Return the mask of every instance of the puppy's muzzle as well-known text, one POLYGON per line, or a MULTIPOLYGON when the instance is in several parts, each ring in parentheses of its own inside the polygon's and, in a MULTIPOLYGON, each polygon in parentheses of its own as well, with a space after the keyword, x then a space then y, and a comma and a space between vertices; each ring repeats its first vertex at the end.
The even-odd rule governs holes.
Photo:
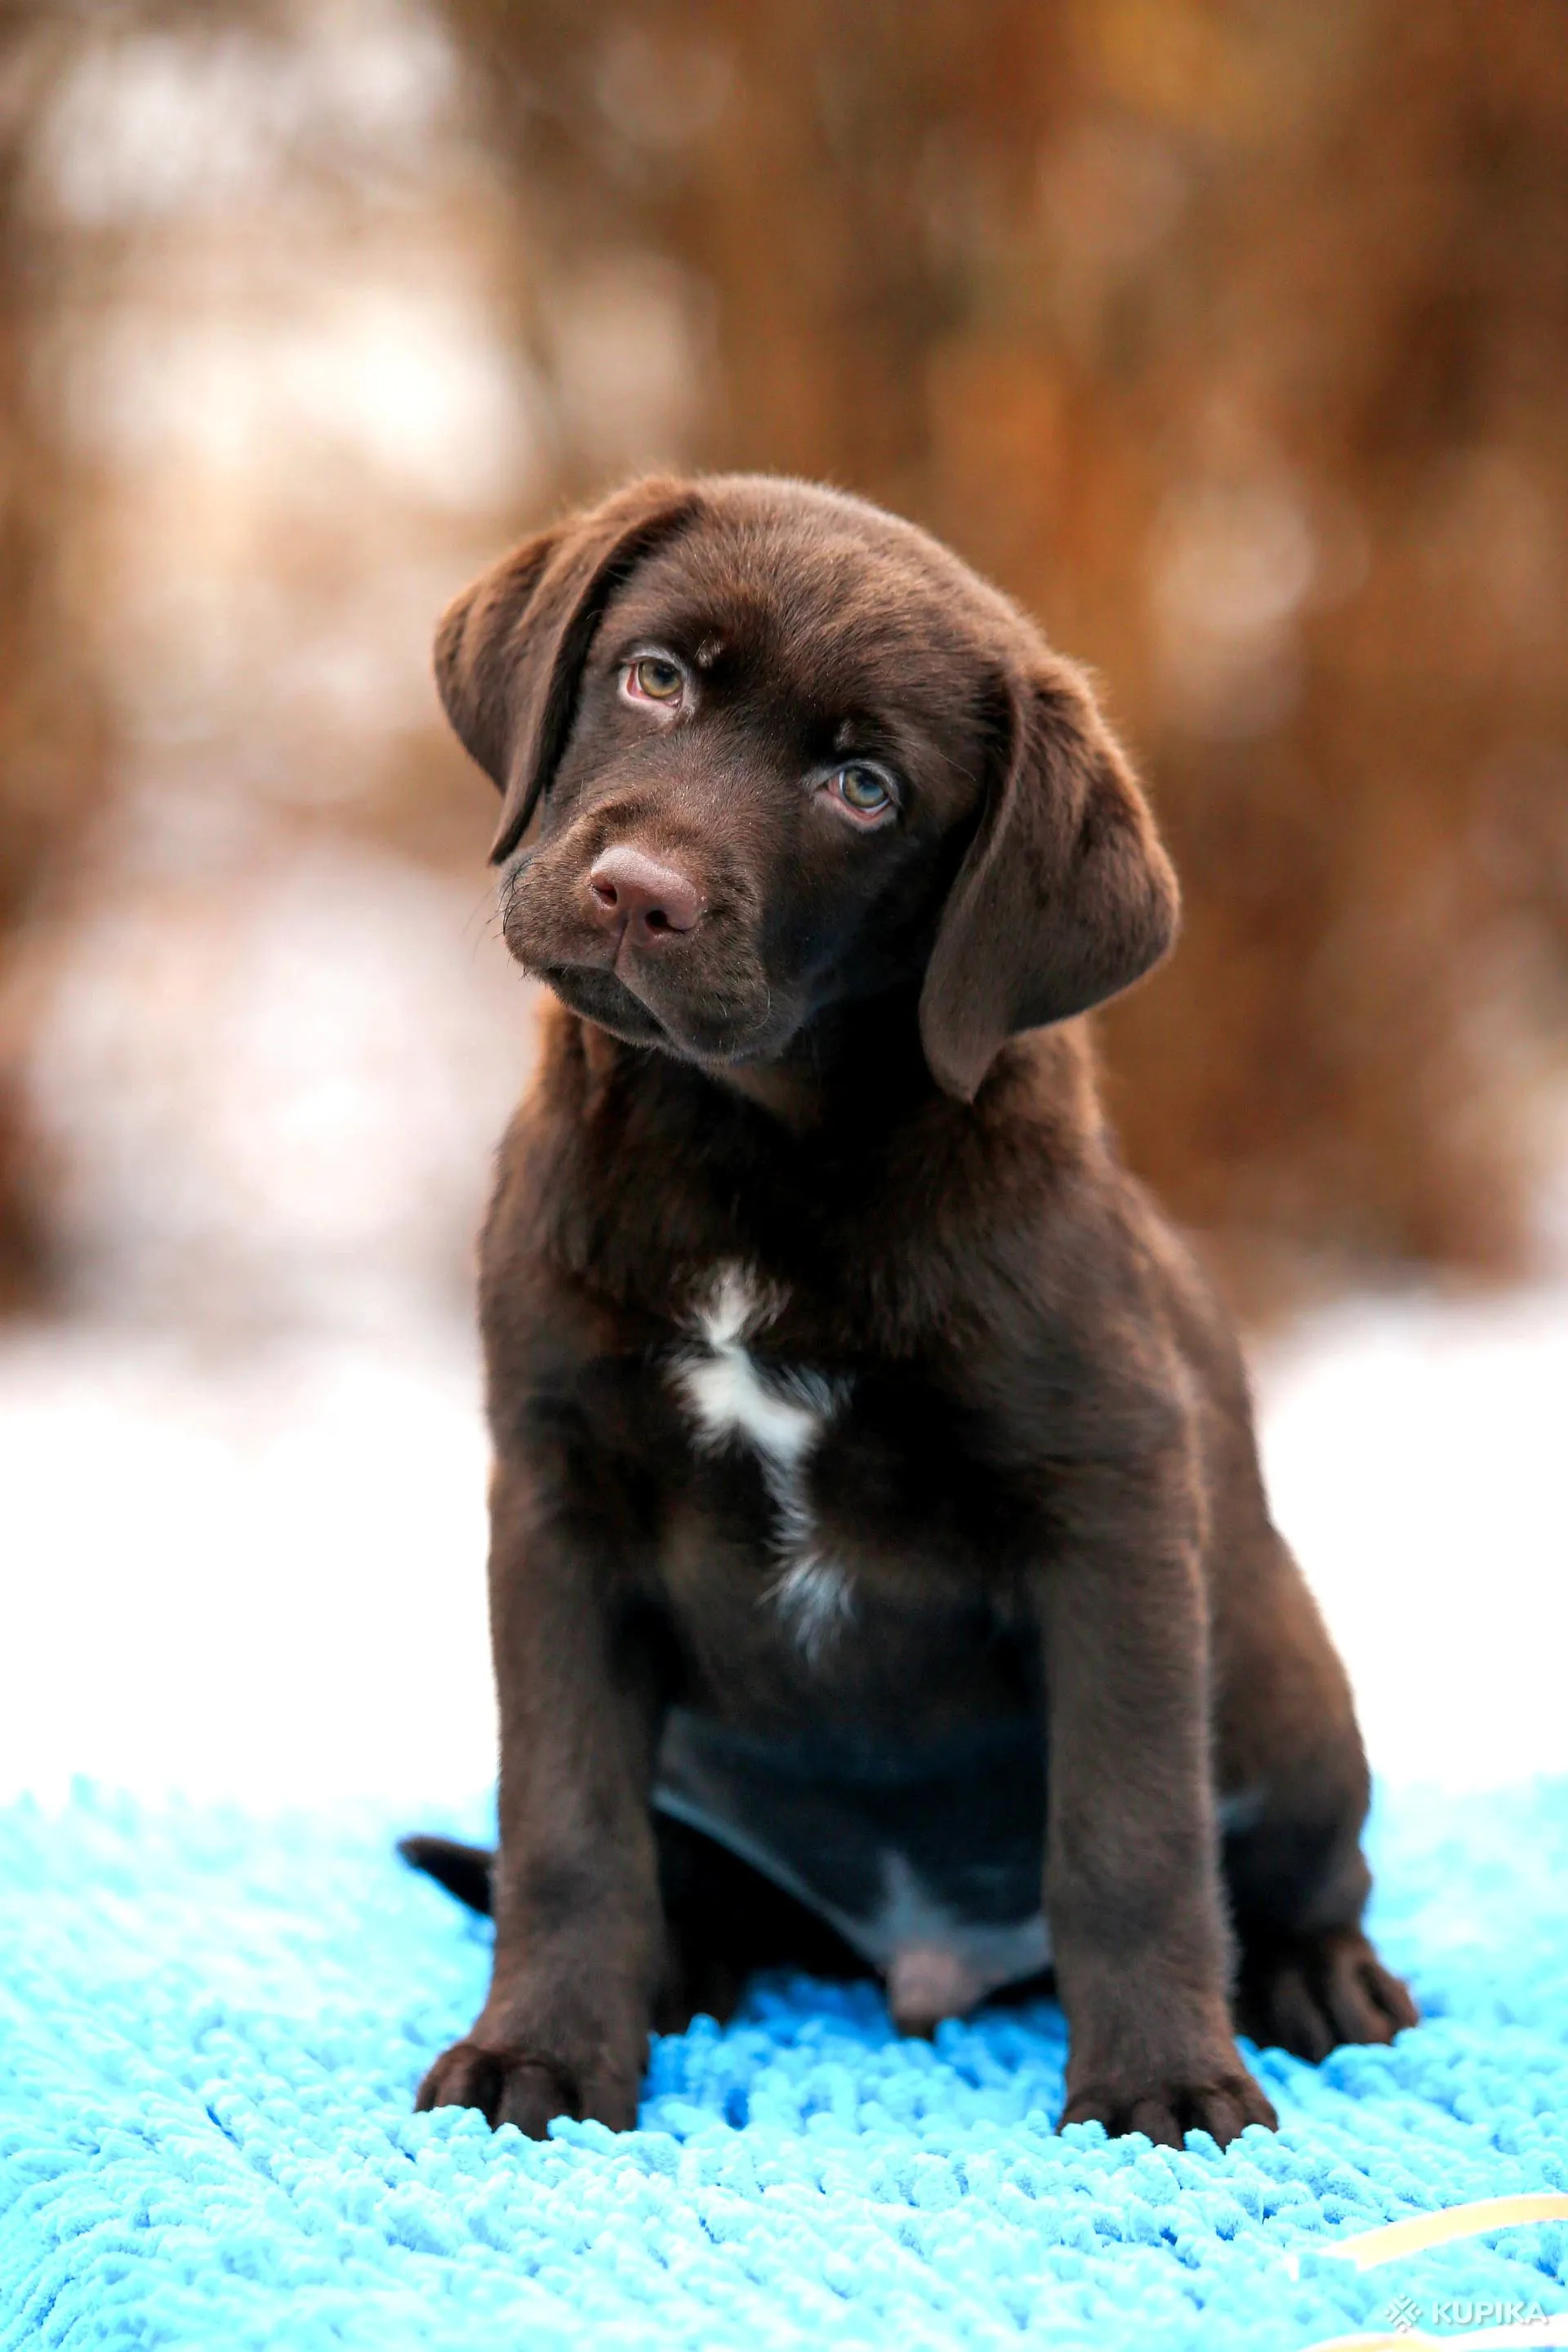
POLYGON ((656 1035, 677 1052, 700 1058, 753 1051, 771 1011, 791 1011, 795 993, 771 983, 761 953, 762 907, 746 874, 731 862, 711 861, 701 845, 605 839, 597 825, 576 827, 519 861, 502 886, 502 928, 507 943, 524 969, 545 980, 574 1010, 637 1045, 656 1035))

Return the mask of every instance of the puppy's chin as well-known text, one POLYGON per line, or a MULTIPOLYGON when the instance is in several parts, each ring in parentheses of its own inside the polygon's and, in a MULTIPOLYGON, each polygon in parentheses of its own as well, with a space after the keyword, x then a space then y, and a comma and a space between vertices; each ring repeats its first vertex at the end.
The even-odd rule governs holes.
POLYGON ((629 1045, 655 1045, 681 1059, 703 1065, 747 1059, 765 1045, 769 1024, 765 1000, 760 1016, 747 1007, 699 1007, 664 1001, 656 1011, 612 971, 585 966, 537 964, 530 967, 569 1008, 629 1045))
POLYGON ((573 967, 534 966, 529 967, 571 1011, 591 1020, 623 1041, 640 1045, 670 1044, 664 1026, 612 971, 573 967))

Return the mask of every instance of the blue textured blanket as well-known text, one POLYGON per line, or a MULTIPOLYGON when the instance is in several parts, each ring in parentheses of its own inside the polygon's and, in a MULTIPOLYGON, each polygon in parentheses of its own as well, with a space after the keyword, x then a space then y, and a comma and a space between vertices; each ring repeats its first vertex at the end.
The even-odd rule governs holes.
POLYGON ((410 2100, 427 2059, 472 2017, 485 1986, 488 1931, 393 1858, 394 1822, 363 1816, 270 1825, 214 1811, 149 1811, 86 1793, 55 1817, 22 1806, 0 1817, 0 2346, 214 2347, 664 2347, 1091 2346, 1296 2347, 1394 2315, 1436 2330, 1568 2307, 1568 2222, 1536 2223, 1360 2273, 1321 2251, 1344 2234, 1405 2213, 1512 2190, 1568 2187, 1568 1782, 1495 1798, 1385 1800, 1374 1836, 1381 1938, 1418 1992, 1427 2021, 1391 2050, 1340 2052, 1319 2070, 1267 2051, 1258 2062, 1283 2129, 1174 2156, 1083 2127, 1057 2138, 1064 2037, 1050 2005, 942 2028, 934 2046, 898 2041, 870 1990, 762 1984, 727 2032, 705 2023, 655 2047, 640 2132, 623 2138, 570 2124, 540 2147, 458 2111, 415 2118, 410 2100))

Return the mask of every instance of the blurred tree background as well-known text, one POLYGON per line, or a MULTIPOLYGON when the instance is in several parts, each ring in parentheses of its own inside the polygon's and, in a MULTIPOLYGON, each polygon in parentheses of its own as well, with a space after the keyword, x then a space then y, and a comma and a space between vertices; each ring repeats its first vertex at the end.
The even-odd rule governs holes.
POLYGON ((482 923, 483 788, 443 739, 426 678, 429 620, 469 570, 544 512, 649 462, 760 467, 829 478, 923 520, 1035 610, 1060 646, 1091 663, 1151 783, 1185 882, 1188 928, 1173 964, 1101 1023, 1116 1113, 1131 1159, 1212 1242, 1255 1312, 1313 1288, 1418 1268, 1513 1274, 1539 1250, 1568 1076, 1568 29, 1562 0, 60 0, 8 10, 0 103, 0 433, 5 438, 0 552, 0 1215, 7 1282, 127 1288, 277 1293, 280 1264, 453 1263, 490 1130, 521 1065, 521 1006, 477 940, 469 970, 439 942, 482 923))

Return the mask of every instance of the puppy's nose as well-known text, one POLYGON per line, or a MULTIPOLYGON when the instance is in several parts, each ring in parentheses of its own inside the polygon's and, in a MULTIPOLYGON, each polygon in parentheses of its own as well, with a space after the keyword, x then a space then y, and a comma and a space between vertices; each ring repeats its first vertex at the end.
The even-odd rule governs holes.
POLYGON ((683 933, 693 929, 702 915, 702 902, 695 885, 684 875, 625 845, 604 851, 586 877, 591 910, 602 927, 639 937, 666 932, 683 933))

